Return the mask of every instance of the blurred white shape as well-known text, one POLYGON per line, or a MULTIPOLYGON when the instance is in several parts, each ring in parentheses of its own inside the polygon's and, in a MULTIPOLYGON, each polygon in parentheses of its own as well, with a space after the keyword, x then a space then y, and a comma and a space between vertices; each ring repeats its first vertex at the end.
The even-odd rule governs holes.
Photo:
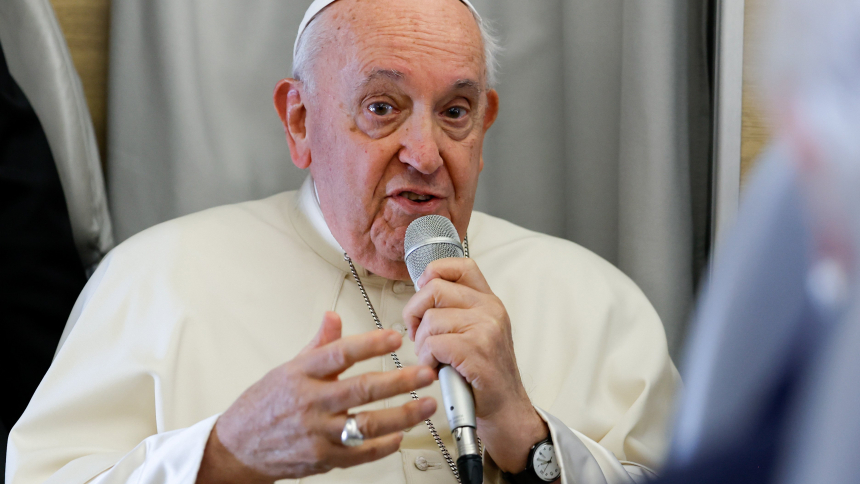
POLYGON ((847 271, 843 264, 833 258, 827 257, 816 262, 809 272, 807 278, 807 288, 813 301, 823 309, 829 311, 833 311, 843 306, 847 299, 849 287, 847 271))

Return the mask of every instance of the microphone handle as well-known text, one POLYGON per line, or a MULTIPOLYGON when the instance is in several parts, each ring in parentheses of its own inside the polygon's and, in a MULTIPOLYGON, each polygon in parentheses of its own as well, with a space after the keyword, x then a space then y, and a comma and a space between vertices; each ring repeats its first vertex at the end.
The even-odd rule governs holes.
POLYGON ((475 406, 473 394, 470 386, 466 381, 454 368, 449 365, 441 365, 439 371, 439 379, 447 418, 451 430, 466 426, 476 428, 475 406))
POLYGON ((450 365, 441 365, 439 372, 439 379, 448 423, 457 446, 458 455, 457 464, 461 482, 465 484, 474 484, 481 483, 483 479, 483 469, 476 431, 475 403, 471 387, 461 375, 450 365))

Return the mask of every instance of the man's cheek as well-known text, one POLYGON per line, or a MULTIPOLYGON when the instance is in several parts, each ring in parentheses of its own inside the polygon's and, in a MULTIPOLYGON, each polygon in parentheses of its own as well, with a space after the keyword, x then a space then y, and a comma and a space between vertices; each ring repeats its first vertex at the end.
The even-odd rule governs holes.
POLYGON ((390 225, 390 222, 382 217, 374 221, 370 235, 371 241, 378 252, 387 259, 395 261, 402 261, 404 257, 403 241, 405 233, 405 228, 390 225))

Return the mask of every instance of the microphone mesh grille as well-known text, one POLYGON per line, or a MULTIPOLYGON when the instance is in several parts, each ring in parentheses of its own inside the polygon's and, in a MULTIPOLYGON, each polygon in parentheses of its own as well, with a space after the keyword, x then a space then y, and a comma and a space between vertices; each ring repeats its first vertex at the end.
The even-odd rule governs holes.
POLYGON ((406 258, 406 264, 411 278, 414 284, 418 280, 428 264, 435 260, 450 257, 463 257, 464 255, 459 236, 452 222, 445 217, 437 215, 427 215, 414 220, 407 228, 404 241, 405 253, 409 253, 412 248, 420 245, 431 239, 443 237, 456 241, 457 245, 446 243, 434 243, 426 245, 415 250, 406 258))

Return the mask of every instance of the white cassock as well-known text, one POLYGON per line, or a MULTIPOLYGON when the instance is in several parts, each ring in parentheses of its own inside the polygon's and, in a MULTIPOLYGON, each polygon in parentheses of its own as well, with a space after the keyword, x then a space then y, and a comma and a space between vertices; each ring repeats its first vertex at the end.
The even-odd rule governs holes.
MULTIPOLYGON (((207 439, 217 418, 242 392, 272 369, 294 357, 315 335, 326 310, 341 314, 344 336, 376 330, 338 245, 326 226, 310 178, 298 192, 283 193, 264 200, 216 208, 156 226, 124 242, 106 257, 78 299, 54 362, 22 417, 9 435, 6 483, 194 483, 207 439)), ((663 327, 655 311, 634 283, 610 264, 569 241, 535 233, 481 213, 474 213, 468 231, 471 254, 510 316, 517 359, 525 389, 551 430, 564 482, 581 484, 638 482, 662 459, 667 442, 667 422, 680 378, 668 354, 663 327)), ((424 424, 409 429, 399 452, 375 462, 300 480, 309 483, 452 483, 456 481, 424 424)), ((414 292, 412 284, 384 279, 357 268, 385 327, 405 333, 401 311, 414 292)), ((356 364, 344 376, 395 368, 387 355, 356 364)), ((455 451, 441 405, 433 420, 449 449, 455 451)), ((418 364, 412 343, 406 337, 398 354, 405 365, 418 364)), ((402 396, 362 407, 355 411, 401 405, 409 396, 402 396)), ((499 470, 487 458, 485 482, 501 482, 499 470)), ((442 401, 438 383, 417 393, 442 401)))

